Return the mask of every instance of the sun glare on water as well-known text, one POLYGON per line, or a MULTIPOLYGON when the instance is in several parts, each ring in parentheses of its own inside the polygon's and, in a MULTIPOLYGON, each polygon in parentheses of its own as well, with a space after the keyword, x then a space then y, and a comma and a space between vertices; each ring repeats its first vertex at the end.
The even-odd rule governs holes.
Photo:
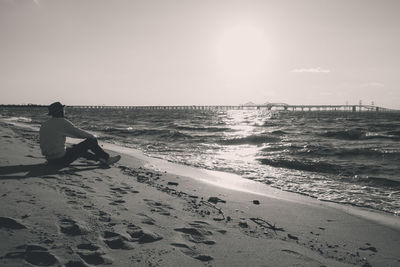
POLYGON ((268 46, 267 39, 264 32, 260 29, 252 25, 239 25, 226 30, 220 37, 217 47, 217 60, 219 69, 224 79, 228 82, 233 82, 241 84, 245 84, 258 81, 263 75, 265 73, 268 62, 268 46))

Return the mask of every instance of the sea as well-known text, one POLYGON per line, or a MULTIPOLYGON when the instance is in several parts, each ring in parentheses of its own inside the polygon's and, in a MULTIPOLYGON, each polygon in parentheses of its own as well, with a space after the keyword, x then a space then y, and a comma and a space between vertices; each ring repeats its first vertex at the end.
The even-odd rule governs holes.
MULTIPOLYGON (((296 111, 241 110, 163 110, 105 109, 79 109, 66 107, 66 117, 77 126, 96 134, 100 141, 141 150, 146 155, 177 163, 211 170, 215 170, 238 174, 245 178, 259 182, 281 190, 297 193, 321 200, 371 209, 400 216, 400 112, 351 112, 313 111, 304 112, 296 111)), ((47 119, 46 108, 19 108, 1 107, 0 112, 0 119, 23 126, 39 128, 40 124, 47 119)))

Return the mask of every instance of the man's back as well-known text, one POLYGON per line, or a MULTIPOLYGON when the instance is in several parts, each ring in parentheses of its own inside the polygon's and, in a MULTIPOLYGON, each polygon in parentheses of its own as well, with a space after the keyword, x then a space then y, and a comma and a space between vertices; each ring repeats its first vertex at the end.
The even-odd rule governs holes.
POLYGON ((42 124, 40 131, 40 145, 43 155, 48 159, 52 159, 59 158, 64 156, 66 151, 65 146, 66 136, 74 137, 79 138, 95 138, 91 134, 77 128, 69 121, 64 118, 59 118, 53 117, 42 124))
POLYGON ((64 124, 65 118, 51 118, 42 124, 40 131, 40 145, 42 152, 44 156, 49 159, 58 158, 64 156, 65 152, 65 146, 66 136, 64 132, 64 124))

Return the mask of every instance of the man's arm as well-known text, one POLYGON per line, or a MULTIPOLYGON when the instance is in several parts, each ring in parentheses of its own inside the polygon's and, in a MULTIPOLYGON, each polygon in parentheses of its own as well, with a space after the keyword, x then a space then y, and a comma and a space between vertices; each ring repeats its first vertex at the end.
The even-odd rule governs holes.
POLYGON ((83 130, 78 128, 75 126, 69 121, 65 119, 64 120, 64 129, 66 136, 72 137, 85 139, 86 138, 92 138, 94 139, 97 138, 93 135, 83 130))

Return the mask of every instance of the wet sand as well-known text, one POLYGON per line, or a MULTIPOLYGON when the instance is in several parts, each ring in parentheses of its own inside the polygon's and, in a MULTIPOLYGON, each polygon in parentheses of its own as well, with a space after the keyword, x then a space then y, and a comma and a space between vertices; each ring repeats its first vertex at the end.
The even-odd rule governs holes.
POLYGON ((237 176, 201 170, 149 158, 136 151, 105 144, 112 154, 123 153, 121 161, 110 168, 103 168, 93 162, 80 160, 63 169, 49 168, 40 154, 37 131, 0 123, 0 204, 0 266, 92 266, 99 265, 122 266, 352 266, 400 266, 400 218, 323 202, 303 196, 282 192, 237 176))

